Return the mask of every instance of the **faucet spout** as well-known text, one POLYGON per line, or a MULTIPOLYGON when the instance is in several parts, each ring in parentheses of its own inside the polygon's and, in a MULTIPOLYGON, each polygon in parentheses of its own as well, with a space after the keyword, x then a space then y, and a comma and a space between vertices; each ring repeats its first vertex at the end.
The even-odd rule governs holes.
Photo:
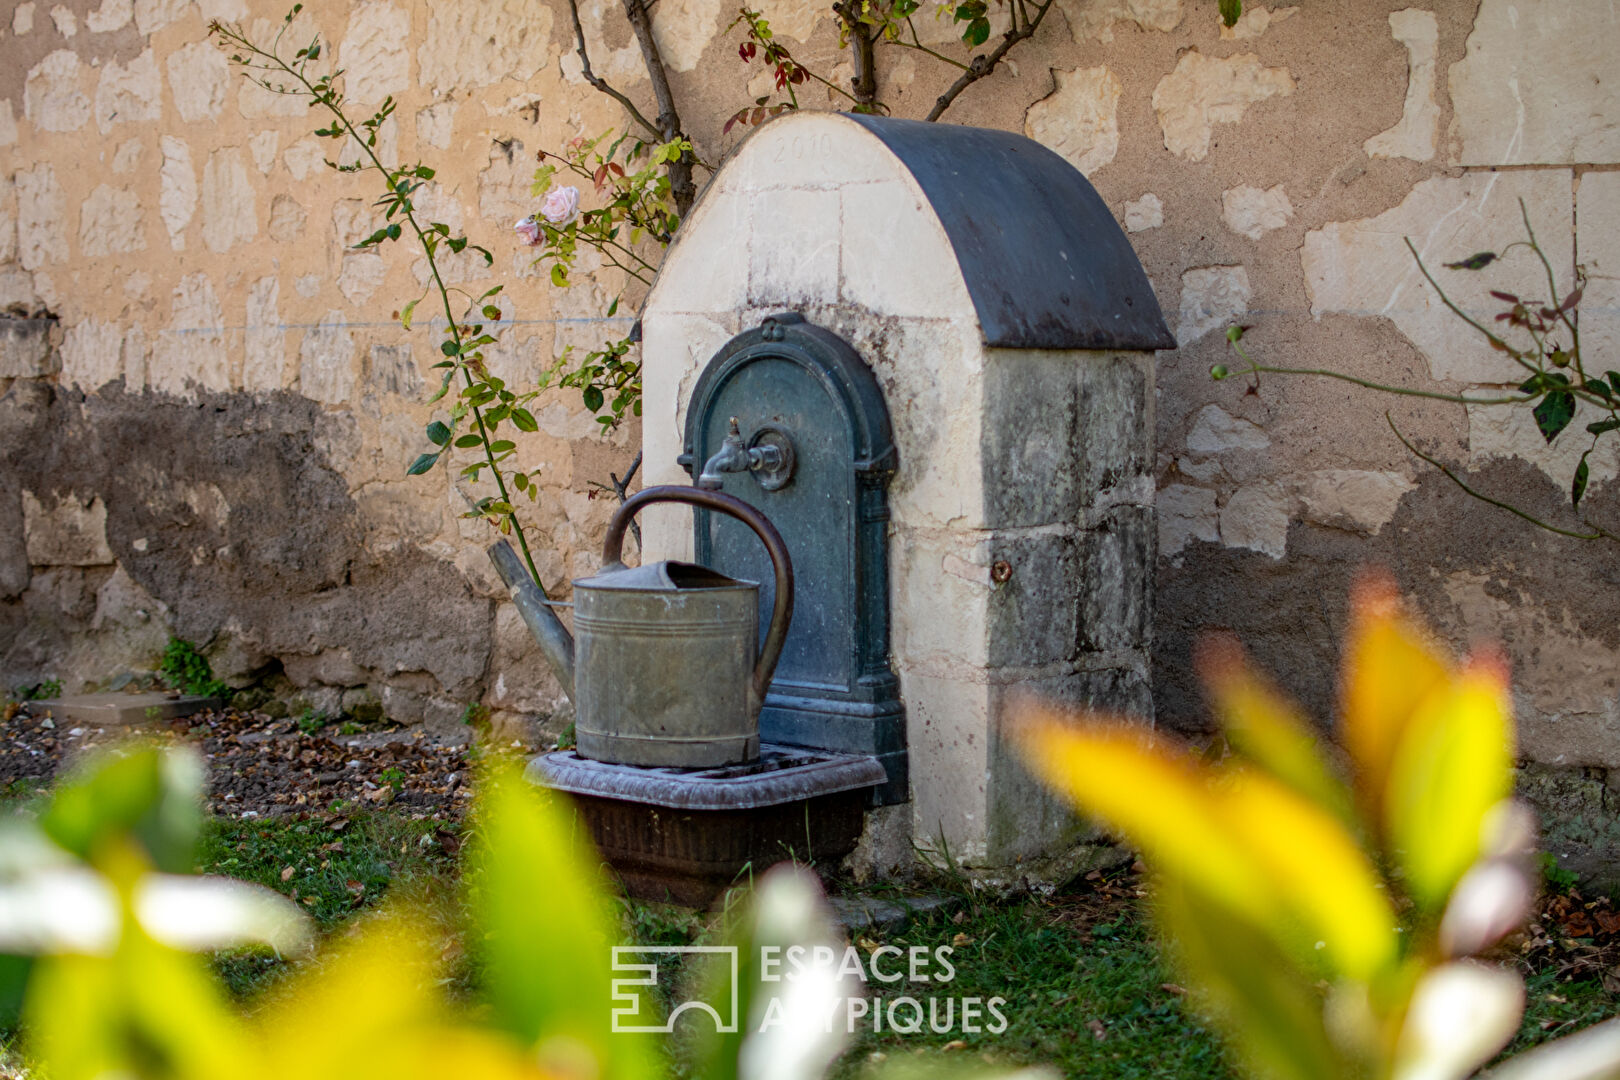
POLYGON ((696 482, 698 489, 717 490, 723 486, 725 472, 745 472, 757 467, 753 457, 759 451, 751 450, 746 446, 740 433, 738 419, 731 416, 729 432, 720 449, 704 465, 696 482))

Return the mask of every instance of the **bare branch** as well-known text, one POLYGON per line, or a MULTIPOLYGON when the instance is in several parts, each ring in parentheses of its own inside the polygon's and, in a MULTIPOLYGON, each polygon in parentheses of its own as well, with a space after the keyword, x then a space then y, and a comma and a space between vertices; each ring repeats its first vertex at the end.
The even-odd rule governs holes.
MULTIPOLYGON (((645 0, 623 0, 623 6, 636 38, 653 87, 659 110, 657 121, 658 136, 666 143, 685 137, 664 63, 653 32, 649 7, 645 0)), ((696 190, 693 178, 693 159, 691 153, 684 153, 680 159, 670 163, 668 170, 672 196, 678 213, 684 218, 695 200, 696 190)))
POLYGON ((634 121, 640 125, 655 138, 660 136, 659 128, 645 117, 630 99, 594 73, 588 56, 585 36, 578 7, 578 0, 568 0, 577 43, 577 51, 582 67, 582 74, 586 81, 596 89, 617 101, 627 112, 634 121))
POLYGON ((1591 540, 1606 538, 1620 541, 1620 535, 1588 521, 1582 521, 1592 532, 1577 532, 1559 527, 1544 521, 1513 505, 1484 494, 1466 483, 1451 469, 1442 462, 1418 449, 1396 428, 1391 417, 1386 412, 1386 420, 1398 439, 1407 450, 1437 469, 1467 494, 1485 503, 1506 511, 1546 531, 1576 539, 1591 540))
POLYGON ((926 120, 936 122, 954 102, 960 94, 975 82, 991 74, 1012 47, 1024 40, 1033 36, 1056 0, 1046 0, 1036 6, 1033 18, 1028 17, 1027 10, 1024 24, 1020 26, 1015 18, 1000 44, 991 52, 974 57, 970 65, 936 101, 926 120))

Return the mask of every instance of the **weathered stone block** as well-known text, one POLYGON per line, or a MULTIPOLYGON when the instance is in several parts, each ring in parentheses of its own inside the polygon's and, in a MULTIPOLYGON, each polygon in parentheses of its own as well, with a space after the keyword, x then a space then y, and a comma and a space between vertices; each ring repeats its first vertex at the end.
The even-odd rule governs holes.
POLYGON ((1620 163, 1620 89, 1612 77, 1615 39, 1620 30, 1620 12, 1609 5, 1578 0, 1485 0, 1480 6, 1464 59, 1449 69, 1449 88, 1455 111, 1455 129, 1462 145, 1458 163, 1466 165, 1620 163))
POLYGON ((1074 458, 1078 476, 1077 495, 1080 507, 1094 506, 1109 489, 1136 486, 1130 501, 1141 503, 1151 502, 1151 471, 1153 466, 1154 396, 1153 360, 1149 355, 1086 353, 1079 359, 1078 442, 1074 458))
POLYGON ((751 206, 751 218, 756 227, 749 249, 749 301, 752 305, 789 307, 838 295, 840 252, 839 232, 830 224, 838 220, 841 198, 838 192, 788 189, 755 193, 751 206))
POLYGON ((54 358, 49 345, 49 334, 55 320, 6 318, 0 315, 0 378, 31 378, 49 375, 54 371, 54 358))
POLYGON ((944 672, 985 666, 988 662, 990 597, 994 589, 988 544, 976 544, 972 538, 908 531, 895 532, 890 543, 892 653, 901 668, 944 672))
POLYGON ((1215 58, 1193 49, 1183 53, 1173 72, 1161 79, 1153 92, 1152 103, 1160 122, 1166 149, 1191 161, 1202 161, 1208 156, 1215 123, 1237 123, 1250 106, 1273 96, 1288 96, 1296 85, 1286 68, 1266 68, 1254 53, 1215 58))
POLYGON ((1404 240, 1409 236, 1429 268, 1457 305, 1481 323, 1491 324, 1500 306, 1487 290, 1503 290, 1527 297, 1542 297, 1546 289, 1545 270, 1533 256, 1521 249, 1489 268, 1487 275, 1445 270, 1441 264, 1485 251, 1501 251, 1511 242, 1524 240, 1521 200, 1550 263, 1557 268, 1573 265, 1572 176, 1566 169, 1477 173, 1423 180, 1399 205, 1370 219, 1332 223, 1307 233, 1300 255, 1314 316, 1335 312, 1388 319, 1425 354, 1435 379, 1515 385, 1524 377, 1518 363, 1494 349, 1453 314, 1425 280, 1404 240))
MULTIPOLYGON (((840 278, 838 296, 882 316, 935 316, 953 302, 957 311, 969 310, 971 304, 952 259, 942 255, 951 248, 943 228, 912 182, 898 179, 850 187, 838 193, 841 223, 836 227, 830 219, 816 224, 827 233, 841 228, 839 259, 840 278), (894 252, 912 253, 904 272, 895 272, 894 252)), ((754 246, 776 244, 774 220, 761 217, 756 206, 754 246)))
POLYGON ((1107 511, 1091 528, 1082 533, 1079 543, 1081 575, 1079 586, 1080 602, 1079 648, 1083 651, 1112 650, 1145 648, 1151 640, 1153 609, 1153 571, 1156 561, 1156 521, 1152 507, 1117 506, 1107 511))
POLYGON ((1088 586, 1082 577, 1075 537, 1067 533, 1043 533, 993 537, 988 544, 994 588, 987 597, 988 663, 990 667, 1031 667, 1069 659, 1074 655, 1078 629, 1079 601, 1088 586), (994 581, 1005 574, 1005 581, 994 581))
POLYGON ((86 505, 71 495, 65 495, 47 504, 25 489, 22 494, 23 516, 29 562, 35 566, 96 566, 112 564, 115 560, 106 541, 107 508, 99 497, 93 497, 86 505))
MULTIPOLYGON (((1073 354, 1023 350, 995 350, 988 354, 984 373, 982 439, 984 516, 986 526, 995 529, 1074 522, 1078 512, 1080 480, 1076 471, 1089 476, 1096 470, 1080 450, 1078 410, 1085 370, 1077 377, 1073 354)), ((1105 417, 1087 417, 1101 426, 1110 423, 1105 417)))

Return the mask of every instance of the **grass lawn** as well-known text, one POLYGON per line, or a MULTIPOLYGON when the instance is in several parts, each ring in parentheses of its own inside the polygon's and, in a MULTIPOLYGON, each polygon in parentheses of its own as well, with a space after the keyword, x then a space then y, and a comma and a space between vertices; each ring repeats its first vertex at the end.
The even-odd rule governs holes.
MULTIPOLYGON (((1149 938, 1135 874, 1089 880, 1052 897, 986 902, 957 885, 953 907, 920 915, 895 932, 859 931, 853 936, 866 953, 880 945, 953 947, 954 980, 931 988, 941 998, 1003 997, 1007 1028, 998 1034, 953 1030, 902 1035, 865 1029, 835 1069, 837 1078, 857 1077, 869 1062, 929 1049, 1005 1064, 1047 1063, 1069 1077, 1148 1078, 1225 1077, 1231 1075, 1218 1041, 1196 1016, 1149 938)), ((263 883, 297 899, 326 931, 333 931, 386 894, 406 892, 453 908, 459 832, 456 827, 382 810, 354 813, 343 828, 285 818, 211 821, 198 869, 263 883)), ((1620 995, 1605 988, 1600 966, 1547 961, 1528 973, 1529 1008, 1515 1050, 1579 1028, 1620 1012, 1620 995)), ((713 941, 713 920, 667 904, 624 903, 625 939, 651 944, 694 944, 713 941)), ((249 1000, 282 968, 264 956, 235 955, 215 961, 235 994, 249 1000)), ((461 960, 455 984, 471 987, 478 976, 461 960)), ((929 1005, 928 986, 903 983, 903 991, 929 1005)), ((1564 958, 1597 947, 1572 940, 1564 958)), ((685 1074, 677 1060, 671 1073, 685 1074)))

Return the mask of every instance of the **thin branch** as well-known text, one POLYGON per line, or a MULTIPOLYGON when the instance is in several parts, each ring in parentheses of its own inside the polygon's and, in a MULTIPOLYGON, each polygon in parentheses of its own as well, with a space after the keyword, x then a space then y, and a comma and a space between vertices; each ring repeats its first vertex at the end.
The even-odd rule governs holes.
MULTIPOLYGON (((653 31, 649 9, 645 0, 623 0, 623 6, 636 38, 652 84, 659 111, 657 122, 659 137, 666 143, 685 138, 666 69, 653 31)), ((678 214, 684 219, 696 198, 692 155, 688 152, 669 164, 668 171, 672 196, 678 214)))
POLYGON ((1249 366, 1232 374, 1271 373, 1328 377, 1370 389, 1398 395, 1425 398, 1466 405, 1501 405, 1527 403, 1536 400, 1541 395, 1531 395, 1489 398, 1472 398, 1461 395, 1399 387, 1374 382, 1328 369, 1300 368, 1276 365, 1261 365, 1256 363, 1235 340, 1230 346, 1249 366))
POLYGON ((912 18, 907 15, 906 23, 913 40, 909 43, 899 39, 895 40, 891 44, 921 52, 939 61, 964 71, 972 70, 969 64, 964 63, 930 48, 922 44, 912 18))
POLYGON ((1036 14, 1022 26, 1013 25, 1003 36, 1002 42, 990 53, 974 57, 970 65, 937 100, 927 117, 926 121, 937 121, 954 102, 959 95, 975 82, 992 73, 1010 49, 1021 41, 1033 36, 1053 6, 1055 0, 1047 0, 1036 7, 1036 14))
POLYGON ((1477 490, 1466 483, 1450 468, 1439 460, 1424 453, 1407 440, 1395 426, 1390 415, 1386 412, 1386 420, 1397 438, 1407 450, 1437 469, 1467 494, 1483 502, 1509 512, 1546 531, 1572 538, 1586 540, 1607 539, 1620 540, 1620 536, 1590 522, 1583 522, 1592 532, 1581 533, 1559 527, 1544 521, 1509 503, 1496 499, 1477 490))
POLYGON ((582 75, 590 85, 618 102, 635 122, 639 124, 655 138, 660 136, 660 129, 645 117, 630 99, 594 73, 588 56, 585 36, 578 7, 578 0, 568 0, 577 43, 577 50, 582 66, 582 75))

